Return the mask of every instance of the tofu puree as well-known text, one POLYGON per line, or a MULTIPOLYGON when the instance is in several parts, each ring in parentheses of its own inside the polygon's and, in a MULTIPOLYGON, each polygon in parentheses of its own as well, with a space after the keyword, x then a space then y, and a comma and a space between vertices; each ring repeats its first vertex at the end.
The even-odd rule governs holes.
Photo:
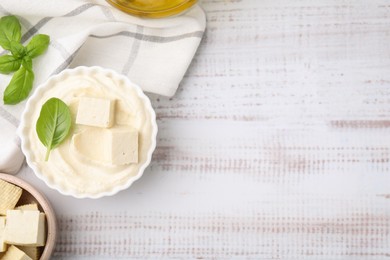
MULTIPOLYGON (((88 194, 92 195, 104 192, 110 192, 115 186, 123 185, 129 181, 129 179, 136 175, 140 167, 147 159, 147 153, 151 145, 152 133, 152 121, 151 116, 135 89, 125 85, 125 83, 100 73, 93 74, 82 74, 70 76, 62 80, 57 82, 47 91, 43 94, 37 104, 34 108, 32 122, 36 122, 39 116, 40 110, 43 104, 50 98, 55 97, 59 98, 69 106, 71 111, 73 125, 70 133, 66 140, 58 147, 52 150, 48 162, 44 161, 46 148, 40 141, 35 130, 35 126, 30 128, 28 133, 31 147, 33 153, 32 158, 35 165, 46 178, 58 184, 66 191, 72 191, 81 194, 88 194), (82 97, 90 97, 110 99, 115 100, 115 122, 113 127, 124 126, 130 126, 138 130, 139 137, 138 150, 138 163, 117 166, 115 165, 109 165, 91 160, 74 152, 71 146, 71 140, 73 135, 84 131, 91 128, 91 126, 79 125, 75 123, 79 100, 82 97)), ((87 144, 93 149, 99 149, 99 140, 94 140, 87 144)))

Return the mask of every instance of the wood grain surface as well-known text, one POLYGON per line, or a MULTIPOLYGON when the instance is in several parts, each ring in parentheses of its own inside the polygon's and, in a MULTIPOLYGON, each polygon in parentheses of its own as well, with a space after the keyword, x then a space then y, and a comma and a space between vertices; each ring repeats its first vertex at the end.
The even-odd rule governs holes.
POLYGON ((46 193, 54 203, 59 217, 60 234, 55 259, 271 259, 390 259, 390 2, 382 0, 205 0, 200 2, 208 15, 208 29, 196 56, 175 98, 165 98, 149 94, 158 117, 159 131, 157 149, 145 176, 129 189, 113 197, 97 201, 66 198, 51 190, 46 193))

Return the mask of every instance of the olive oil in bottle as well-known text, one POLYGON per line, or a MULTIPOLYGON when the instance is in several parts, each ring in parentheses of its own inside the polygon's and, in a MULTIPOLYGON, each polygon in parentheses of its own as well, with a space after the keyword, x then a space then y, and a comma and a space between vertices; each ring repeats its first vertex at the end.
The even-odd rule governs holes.
POLYGON ((128 13, 143 17, 158 18, 174 15, 186 10, 196 3, 196 0, 106 0, 111 4, 123 11, 128 13))

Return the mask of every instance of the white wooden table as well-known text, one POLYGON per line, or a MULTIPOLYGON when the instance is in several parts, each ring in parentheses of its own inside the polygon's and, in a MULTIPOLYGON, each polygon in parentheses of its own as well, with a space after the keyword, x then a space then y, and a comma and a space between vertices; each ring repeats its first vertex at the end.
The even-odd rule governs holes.
POLYGON ((213 258, 290 259, 390 259, 390 2, 383 0, 203 0, 202 4, 208 15, 208 30, 195 59, 175 97, 171 99, 150 95, 158 116, 159 133, 158 144, 152 163, 143 177, 129 189, 113 197, 96 200, 77 200, 48 189, 25 167, 21 176, 42 189, 54 204, 58 214, 60 234, 54 259, 170 259, 213 258))

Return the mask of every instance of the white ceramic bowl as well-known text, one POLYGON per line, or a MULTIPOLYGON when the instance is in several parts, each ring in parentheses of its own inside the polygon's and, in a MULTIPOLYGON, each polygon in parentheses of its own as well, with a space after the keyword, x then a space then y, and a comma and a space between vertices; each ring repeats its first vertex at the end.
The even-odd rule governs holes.
POLYGON ((21 148, 26 157, 26 160, 28 164, 32 169, 37 177, 44 181, 49 187, 58 191, 64 195, 69 195, 78 198, 100 198, 104 196, 110 196, 115 194, 122 190, 127 189, 135 181, 141 177, 145 169, 150 163, 153 151, 155 150, 156 144, 157 128, 155 112, 152 107, 149 99, 137 85, 133 83, 126 77, 112 70, 95 66, 93 67, 82 67, 84 66, 71 69, 67 69, 58 74, 51 77, 44 83, 37 87, 33 95, 29 98, 22 116, 20 125, 18 129, 18 133, 21 139, 21 148), (41 109, 40 105, 36 104, 43 101, 39 99, 43 96, 42 95, 57 83, 68 77, 76 75, 92 75, 97 73, 109 77, 124 83, 126 87, 133 88, 138 97, 142 102, 150 115, 152 128, 151 131, 151 145, 147 152, 147 158, 139 168, 138 172, 134 176, 130 176, 126 182, 101 192, 92 194, 86 193, 81 193, 63 186, 52 178, 47 178, 34 163, 33 150, 28 135, 29 131, 35 131, 36 121, 31 114, 37 109, 41 109))

